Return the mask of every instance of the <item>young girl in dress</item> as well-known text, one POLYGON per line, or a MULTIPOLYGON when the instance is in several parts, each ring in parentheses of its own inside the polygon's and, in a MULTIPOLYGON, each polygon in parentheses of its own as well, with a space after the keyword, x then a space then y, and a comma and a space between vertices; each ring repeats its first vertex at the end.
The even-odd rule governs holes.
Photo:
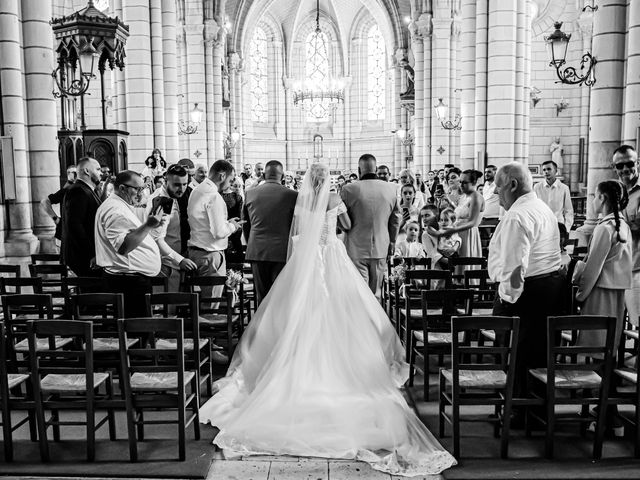
MULTIPOLYGON (((625 304, 625 291, 632 286, 632 257, 631 232, 629 227, 621 217, 621 213, 628 203, 628 195, 624 185, 614 180, 600 182, 594 195, 593 204, 594 213, 601 214, 590 241, 587 257, 576 264, 572 280, 578 287, 577 300, 582 303, 581 314, 611 316, 617 318, 614 352, 617 351, 622 332, 625 304)), ((603 332, 586 332, 579 332, 577 343, 583 346, 599 346, 605 343, 603 332)), ((607 412, 607 423, 617 437, 624 435, 624 428, 617 414, 617 406, 610 406, 607 412)), ((611 390, 615 391, 614 381, 611 390)))
POLYGON ((448 258, 457 253, 461 246, 461 238, 457 233, 447 234, 441 233, 454 226, 456 221, 456 216, 454 211, 450 209, 445 209, 440 212, 440 218, 439 222, 440 232, 430 232, 434 235, 439 237, 438 246, 438 251, 443 255, 448 258))
POLYGON ((421 209, 419 217, 422 234, 421 235, 421 241, 427 257, 431 259, 431 264, 433 269, 447 269, 448 265, 448 259, 441 254, 438 249, 439 238, 432 233, 438 230, 439 226, 438 221, 439 213, 438 208, 434 205, 428 204, 421 209))
POLYGON ((426 258, 426 253, 424 247, 418 240, 419 232, 420 228, 417 222, 410 221, 410 222, 406 224, 406 236, 405 240, 400 241, 396 244, 395 253, 395 257, 406 258, 414 258, 419 259, 426 258))

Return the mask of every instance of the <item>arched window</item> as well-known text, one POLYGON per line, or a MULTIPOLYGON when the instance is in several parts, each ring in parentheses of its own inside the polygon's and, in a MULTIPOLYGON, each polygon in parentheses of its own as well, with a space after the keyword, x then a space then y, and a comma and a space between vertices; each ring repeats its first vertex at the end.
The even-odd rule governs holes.
POLYGON ((250 66, 251 115, 252 121, 256 122, 265 123, 268 121, 268 99, 267 95, 268 89, 268 69, 267 46, 267 38, 263 29, 258 27, 255 31, 250 46, 249 58, 250 66))
POLYGON ((385 64, 385 47, 384 40, 378 26, 375 23, 369 30, 367 38, 368 69, 367 84, 368 91, 367 98, 368 113, 367 118, 372 121, 385 119, 385 100, 386 82, 385 75, 386 71, 385 64))
MULTIPOLYGON (((305 71, 305 77, 308 82, 313 85, 321 85, 329 78, 329 73, 328 39, 323 32, 314 31, 307 37, 306 46, 305 71)), ((314 101, 308 113, 310 120, 314 120, 326 118, 328 114, 327 110, 329 106, 328 102, 314 101)))

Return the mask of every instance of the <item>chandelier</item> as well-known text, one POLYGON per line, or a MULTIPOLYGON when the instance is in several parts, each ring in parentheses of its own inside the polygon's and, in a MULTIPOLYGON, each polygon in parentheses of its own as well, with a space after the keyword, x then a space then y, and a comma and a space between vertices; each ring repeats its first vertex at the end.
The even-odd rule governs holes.
POLYGON ((305 78, 292 81, 293 101, 294 105, 299 107, 310 116, 320 121, 332 115, 339 104, 344 102, 345 79, 340 77, 335 77, 329 74, 329 68, 327 44, 327 38, 320 28, 319 19, 319 0, 317 0, 316 11, 316 28, 307 42, 307 65, 305 78))

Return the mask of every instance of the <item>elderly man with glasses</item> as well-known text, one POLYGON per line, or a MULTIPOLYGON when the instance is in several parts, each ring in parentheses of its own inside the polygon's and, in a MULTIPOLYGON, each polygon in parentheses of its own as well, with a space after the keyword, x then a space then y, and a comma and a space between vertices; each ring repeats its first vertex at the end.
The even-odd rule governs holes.
POLYGON ((633 262, 632 269, 633 273, 632 288, 626 291, 625 299, 630 321, 635 325, 639 325, 640 305, 640 186, 638 174, 638 156, 636 151, 632 146, 622 145, 613 152, 612 166, 615 170, 619 179, 625 186, 629 195, 629 201, 627 207, 622 213, 625 220, 629 225, 632 235, 632 242, 633 262))
POLYGON ((145 222, 141 224, 132 207, 140 203, 145 184, 139 174, 128 169, 116 175, 113 194, 104 201, 97 210, 95 222, 96 263, 103 268, 106 290, 115 293, 123 293, 124 299, 125 317, 142 317, 146 315, 145 294, 152 292, 151 278, 157 276, 161 269, 161 257, 158 245, 149 233, 161 225, 164 215, 161 205, 150 213, 145 222))

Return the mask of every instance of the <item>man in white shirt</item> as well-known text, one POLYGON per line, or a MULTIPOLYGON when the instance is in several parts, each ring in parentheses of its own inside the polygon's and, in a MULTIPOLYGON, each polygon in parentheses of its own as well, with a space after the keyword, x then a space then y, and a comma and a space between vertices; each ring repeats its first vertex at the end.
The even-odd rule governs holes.
POLYGON ((165 210, 165 217, 161 225, 150 233, 156 241, 162 257, 162 264, 161 271, 168 279, 169 292, 178 292, 180 287, 180 269, 190 271, 196 269, 196 264, 191 260, 181 255, 181 236, 180 213, 177 199, 181 198, 186 191, 188 182, 188 172, 183 166, 175 164, 169 167, 166 173, 166 184, 154 191, 147 201, 146 215, 150 216, 155 204, 156 208, 159 202, 153 200, 157 198, 170 198, 171 206, 169 213, 165 210))
POLYGON ((145 185, 140 175, 134 171, 125 170, 117 175, 114 185, 114 192, 98 208, 95 220, 95 237, 96 263, 103 268, 106 289, 111 292, 124 294, 125 317, 146 317, 145 294, 152 292, 151 278, 157 276, 161 268, 161 258, 158 246, 149 233, 161 224, 163 216, 161 208, 151 213, 143 225, 134 212, 133 206, 140 203, 145 185))
MULTIPOLYGON (((498 293, 493 311, 493 315, 516 316, 520 317, 520 329, 514 389, 514 397, 526 397, 526 381, 529 368, 546 367, 546 320, 548 316, 562 314, 565 277, 561 267, 561 255, 557 222, 554 213, 532 191, 532 176, 522 163, 513 162, 503 166, 498 170, 495 181, 501 206, 506 210, 489 244, 488 269, 491 280, 499 284, 498 293)), ((523 426, 523 416, 516 411, 513 428, 523 426)))
MULTIPOLYGON (((235 172, 231 163, 225 160, 217 160, 212 166, 207 177, 190 195, 187 211, 191 234, 188 243, 189 257, 196 263, 198 276, 226 276, 226 265, 224 253, 228 244, 228 237, 240 228, 242 222, 237 218, 227 219, 227 207, 220 193, 229 188, 235 177, 235 172)), ((220 297, 223 287, 216 287, 213 296, 220 297)), ((212 289, 203 289, 203 296, 212 297, 212 289)))
POLYGON ((484 182, 482 192, 484 200, 484 209, 482 213, 482 220, 479 226, 479 230, 484 246, 488 243, 496 226, 499 221, 501 213, 501 209, 498 196, 496 192, 495 181, 495 177, 497 169, 495 165, 487 165, 484 170, 484 182))
POLYGON ((245 191, 255 187, 264 183, 264 165, 261 163, 256 163, 254 169, 254 175, 249 178, 245 182, 245 191))
POLYGON ((574 212, 571 200, 571 196, 569 187, 556 178, 557 172, 557 165, 553 160, 549 160, 542 163, 542 171, 546 181, 537 183, 534 187, 534 191, 541 200, 550 207, 557 219, 557 222, 565 225, 567 232, 571 230, 574 218, 574 212))

